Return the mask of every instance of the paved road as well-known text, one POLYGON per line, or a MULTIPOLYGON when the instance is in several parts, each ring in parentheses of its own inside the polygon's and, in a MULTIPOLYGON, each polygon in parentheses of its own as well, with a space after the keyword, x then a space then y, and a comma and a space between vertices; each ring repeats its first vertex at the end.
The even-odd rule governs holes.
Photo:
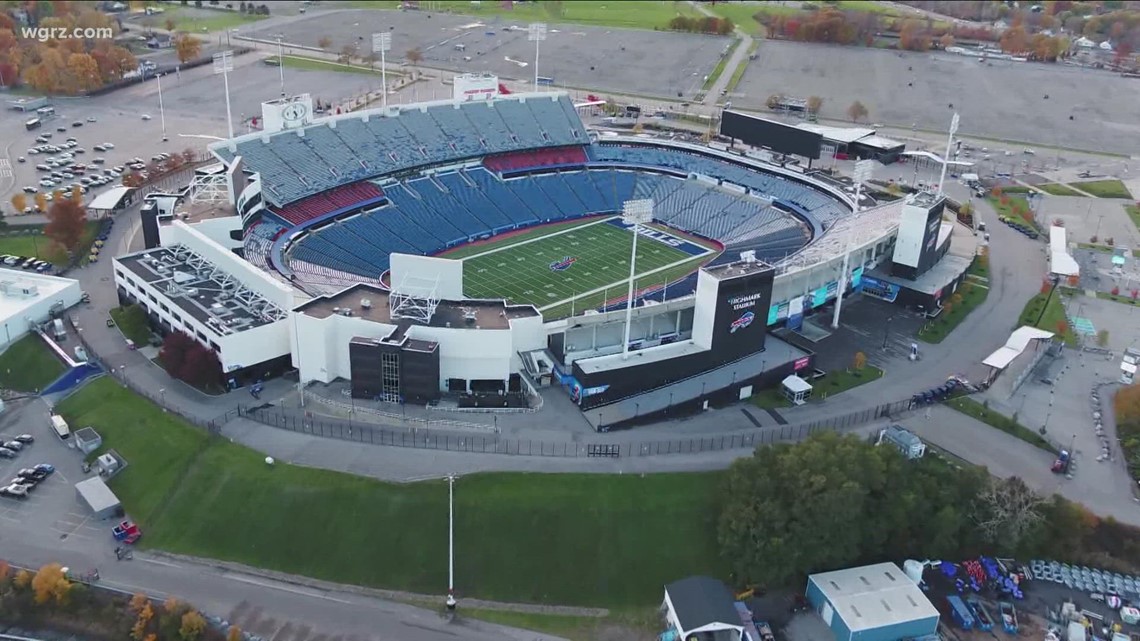
MULTIPOLYGON (((724 67, 720 75, 701 100, 702 105, 715 107, 720 97, 725 90, 735 72, 739 66, 748 64, 748 54, 752 46, 753 40, 751 36, 746 33, 737 26, 734 30, 734 35, 740 40, 724 67)), ((716 16, 716 14, 700 3, 690 1, 690 4, 705 16, 716 16)))

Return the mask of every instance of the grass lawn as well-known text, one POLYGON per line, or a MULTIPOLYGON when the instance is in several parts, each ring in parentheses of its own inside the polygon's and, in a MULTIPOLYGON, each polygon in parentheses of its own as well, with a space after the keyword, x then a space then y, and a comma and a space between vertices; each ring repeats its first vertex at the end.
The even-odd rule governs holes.
MULTIPOLYGON (((884 372, 877 367, 867 364, 858 375, 854 371, 846 370, 834 370, 829 372, 824 376, 811 382, 813 388, 809 403, 823 402, 827 398, 867 383, 877 380, 883 376, 884 372)), ((763 409, 773 409, 788 408, 792 405, 783 394, 779 387, 762 390, 754 394, 750 400, 753 405, 763 409)))
POLYGON ((1008 186, 1003 186, 1000 188, 1002 193, 1009 194, 1027 194, 1031 192, 1031 188, 1023 185, 1010 185, 1008 186))
POLYGON ((253 16, 233 11, 211 10, 208 15, 201 15, 205 10, 199 10, 192 12, 173 9, 159 15, 151 16, 155 26, 165 28, 166 20, 174 20, 176 30, 194 34, 200 34, 206 32, 223 31, 260 21, 268 16, 253 16))
MULTIPOLYGON (((762 36, 766 28, 753 16, 763 13, 772 13, 778 11, 781 7, 772 3, 744 3, 720 2, 712 5, 705 5, 708 9, 718 16, 729 19, 742 31, 750 35, 757 36, 762 36)), ((793 8, 786 13, 796 13, 793 8)))
POLYGON ((151 331, 145 311, 139 305, 133 305, 126 307, 120 307, 110 310, 110 315, 125 338, 131 340, 139 347, 147 345, 151 335, 151 331))
POLYGON ((1140 231, 1140 205, 1132 204, 1129 205, 1125 205, 1126 212, 1136 228, 1140 231))
POLYGON ((507 626, 540 632, 574 641, 592 641, 603 638, 615 638, 616 628, 629 633, 629 638, 648 638, 660 631, 660 615, 655 608, 613 612, 608 617, 592 617, 464 608, 462 616, 507 626))
POLYGON ((1041 436, 1035 431, 1020 424, 1013 419, 987 408, 982 404, 967 397, 958 397, 947 400, 947 405, 956 410, 1012 435, 1037 447, 1052 452, 1056 450, 1041 436))
MULTIPOLYGON (((131 463, 111 484, 132 516, 146 529, 143 546, 233 561, 334 581, 435 594, 446 584, 447 490, 444 481, 391 485, 362 477, 285 464, 267 466, 261 453, 206 434, 105 377, 88 385, 59 406, 62 413, 75 426, 94 425, 108 446, 118 449, 131 463)), ((657 605, 663 583, 688 574, 726 575, 725 565, 718 557, 714 531, 721 473, 632 475, 572 474, 493 474, 465 476, 456 483, 456 573, 459 596, 511 601, 628 608, 657 605)))
POLYGON ((361 66, 357 65, 351 66, 336 62, 305 57, 287 55, 282 57, 282 62, 285 67, 313 71, 329 71, 333 72, 363 74, 380 76, 380 71, 378 68, 374 70, 370 70, 367 66, 361 66))
POLYGON ((1100 180, 1070 183, 1071 185, 1097 197, 1106 198, 1131 199, 1132 195, 1122 181, 1114 179, 1109 179, 1105 180, 1100 180))
MULTIPOLYGON (((742 79, 751 60, 745 59, 737 66, 725 87, 725 93, 726 97, 730 97, 737 87, 742 79)), ((759 40, 754 40, 749 49, 749 55, 755 52, 759 46, 759 40)))
POLYGON ((1038 189, 1052 195, 1063 196, 1081 196, 1081 194, 1064 184, 1058 183, 1046 183, 1048 184, 1037 185, 1038 189))
MULTIPOLYGON (((49 261, 56 265, 63 265, 67 263, 68 257, 63 248, 50 239, 43 235, 43 225, 30 225, 28 226, 11 226, 7 228, 7 232, 0 236, 0 254, 9 254, 27 257, 34 257, 49 261)), ((99 222, 89 221, 80 242, 78 252, 86 256, 99 228, 99 222)))
POLYGON ((972 262, 967 271, 968 275, 976 276, 982 279, 988 279, 989 273, 988 260, 988 256, 984 255, 979 255, 972 262))
POLYGON ((1055 292, 1046 305, 1047 294, 1038 294, 1029 300, 1019 318, 1017 327, 1028 325, 1052 332, 1057 332, 1060 323, 1065 322, 1065 331, 1061 339, 1068 345, 1076 345, 1076 336, 1067 321, 1060 292, 1055 292))
POLYGON ((127 459, 129 466, 111 481, 111 485, 133 518, 145 524, 162 522, 160 514, 165 511, 172 493, 180 484, 208 444, 207 434, 170 414, 148 400, 131 392, 110 377, 103 377, 90 383, 58 405, 57 410, 75 430, 89 425, 95 427, 102 437, 104 446, 90 457, 96 456, 113 447, 127 459))
POLYGON ((10 345, 0 356, 0 387, 23 392, 32 392, 42 389, 63 374, 66 368, 64 364, 48 347, 38 335, 29 334, 10 345))
POLYGON ((1018 196, 1009 196, 1007 192, 1003 192, 1003 196, 999 198, 991 196, 987 198, 989 202, 1001 217, 1010 218, 1028 225, 1036 229, 1037 225, 1033 218, 1033 213, 1029 206, 1028 202, 1025 198, 1018 196), (1003 204, 1001 198, 1006 198, 1003 204))
POLYGON ((944 311, 925 325, 918 333, 918 338, 928 343, 940 343, 976 308, 986 300, 989 290, 987 286, 972 283, 968 281, 959 287, 957 294, 961 294, 961 303, 952 303, 950 311, 944 311))
MULTIPOLYGON (((671 19, 678 15, 689 16, 701 15, 687 3, 655 0, 575 0, 571 2, 550 3, 538 2, 515 3, 512 8, 504 8, 505 3, 486 1, 477 5, 465 0, 440 0, 432 3, 436 11, 488 17, 501 17, 514 21, 546 21, 552 23, 566 23, 644 29, 665 29, 671 19)), ((378 9, 397 9, 401 2, 362 0, 349 3, 355 8, 378 9)))
POLYGON ((1098 291, 1096 295, 1098 299, 1103 299, 1132 306, 1136 306, 1140 305, 1140 300, 1132 298, 1129 291, 1121 290, 1119 294, 1113 295, 1109 292, 1104 292, 1098 291))

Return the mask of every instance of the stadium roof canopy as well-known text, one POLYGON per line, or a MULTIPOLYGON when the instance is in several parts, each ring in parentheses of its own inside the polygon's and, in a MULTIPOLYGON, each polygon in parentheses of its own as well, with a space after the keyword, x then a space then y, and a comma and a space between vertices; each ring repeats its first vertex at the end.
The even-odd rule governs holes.
POLYGON ((796 125, 796 128, 819 134, 827 140, 844 144, 848 144, 859 140, 866 137, 874 135, 876 130, 868 128, 856 128, 834 127, 812 123, 801 123, 796 125))

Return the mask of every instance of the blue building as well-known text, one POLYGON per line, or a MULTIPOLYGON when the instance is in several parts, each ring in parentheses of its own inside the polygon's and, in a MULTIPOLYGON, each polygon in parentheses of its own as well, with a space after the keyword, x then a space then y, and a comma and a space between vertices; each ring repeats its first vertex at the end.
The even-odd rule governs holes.
POLYGON ((874 565, 809 575, 806 597, 835 635, 837 641, 900 641, 925 637, 936 633, 940 614, 916 584, 895 563, 882 563, 874 565))

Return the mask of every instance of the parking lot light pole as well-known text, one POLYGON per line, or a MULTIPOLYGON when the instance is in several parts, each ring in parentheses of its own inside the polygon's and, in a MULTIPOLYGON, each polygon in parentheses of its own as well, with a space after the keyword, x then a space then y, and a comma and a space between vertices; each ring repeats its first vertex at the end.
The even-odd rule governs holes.
POLYGON ((954 113, 950 126, 946 151, 942 163, 941 173, 938 185, 938 196, 943 194, 943 188, 952 149, 954 136, 959 128, 960 117, 958 113, 954 113))
POLYGON ((234 138, 234 134, 228 80, 228 73, 233 71, 233 66, 232 51, 228 50, 213 54, 213 70, 215 75, 222 74, 224 81, 226 110, 227 118, 228 136, 230 139, 234 138))
POLYGON ((280 79, 280 90, 282 98, 286 97, 285 86, 283 60, 283 34, 276 34, 276 41, 278 45, 278 64, 280 79))
POLYGON ((639 231, 639 226, 652 220, 654 201, 650 199, 639 199, 623 202, 622 222, 630 226, 633 237, 630 259, 630 271, 628 288, 624 334, 622 349, 622 360, 627 359, 630 339, 636 272, 636 255, 639 231))
POLYGON ((158 89, 158 93, 160 112, 160 119, 162 131, 162 141, 164 142, 168 141, 168 138, 165 121, 164 108, 161 83, 161 78, 163 74, 157 74, 156 78, 158 89))
POLYGON ((534 79, 534 91, 538 91, 539 74, 538 72, 539 52, 540 42, 546 39, 547 33, 547 25, 544 23, 531 23, 528 28, 528 40, 535 42, 534 79))
POLYGON ((386 52, 391 49, 391 31, 372 34, 372 48, 374 53, 380 53, 381 59, 382 93, 382 107, 387 108, 387 99, 388 89, 386 79, 386 52))
POLYGON ((454 483, 456 478, 454 474, 449 474, 447 477, 449 489, 449 520, 448 525, 449 529, 448 534, 448 587, 446 600, 445 602, 447 610, 452 611, 456 609, 457 602, 454 593, 454 503, 453 499, 454 493, 454 483))

